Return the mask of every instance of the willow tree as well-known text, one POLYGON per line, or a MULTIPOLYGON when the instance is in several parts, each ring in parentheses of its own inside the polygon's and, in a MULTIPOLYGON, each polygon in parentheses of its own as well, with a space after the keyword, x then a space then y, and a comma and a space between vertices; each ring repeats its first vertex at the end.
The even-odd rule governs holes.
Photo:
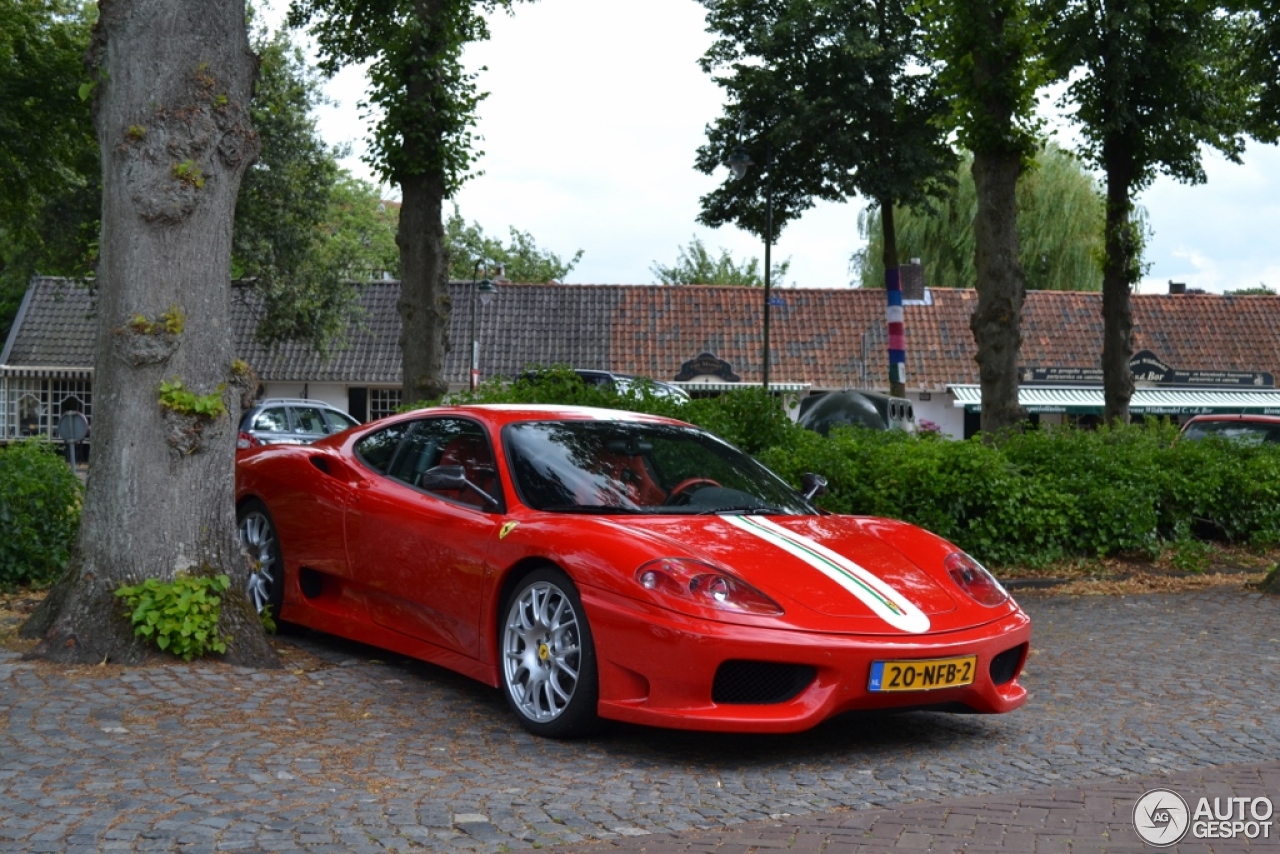
POLYGON ((178 573, 229 574, 235 582, 222 603, 221 631, 231 638, 227 659, 261 665, 276 660, 256 614, 243 595, 250 567, 238 543, 233 506, 233 462, 236 418, 243 375, 231 352, 229 275, 233 212, 242 175, 259 151, 248 108, 257 62, 248 45, 244 0, 176 4, 168 0, 115 0, 102 3, 89 58, 102 172, 102 228, 96 290, 93 457, 77 547, 68 570, 23 628, 24 635, 40 637, 37 655, 73 662, 134 661, 145 655, 113 593, 122 583, 174 578, 178 573))
MULTIPOLYGON (((800 216, 817 199, 843 201, 857 194, 873 201, 882 213, 885 267, 896 271, 894 212, 897 205, 915 203, 941 191, 957 159, 946 140, 944 121, 948 109, 922 48, 920 23, 912 3, 895 0, 701 0, 708 9, 708 28, 717 37, 700 64, 727 93, 725 113, 707 128, 707 143, 698 150, 696 168, 711 175, 739 145, 757 165, 739 179, 730 179, 701 199, 700 221, 712 227, 731 222, 766 239, 769 246, 787 222, 800 216)), ((890 391, 902 395, 902 384, 890 378, 890 391)))
MULTIPOLYGON (((1016 223, 1020 263, 1028 290, 1101 290, 1102 239, 1105 204, 1098 182, 1074 155, 1050 143, 1037 153, 1032 164, 1018 179, 1016 196, 1018 215, 1016 223)), ((901 209, 897 218, 899 261, 920 258, 928 286, 970 289, 976 285, 974 225, 978 203, 972 171, 973 156, 966 153, 956 171, 954 184, 942 200, 901 209)), ((868 206, 859 217, 859 230, 869 244, 852 258, 851 268, 862 287, 881 287, 883 280, 882 244, 878 208, 868 206)))
POLYGON ((1018 364, 1021 341, 1021 314, 1025 293, 1025 275, 1021 266, 1017 226, 1017 180, 1038 146, 1034 113, 1036 93, 1042 79, 1038 62, 1041 28, 1033 18, 1027 0, 938 0, 926 6, 934 57, 942 63, 941 83, 951 100, 960 143, 973 153, 972 174, 977 192, 974 221, 975 277, 979 301, 969 324, 977 346, 981 396, 981 430, 990 434, 1018 425, 1027 415, 1018 402, 1018 364))
POLYGON ((1202 160, 1205 145, 1213 147, 1237 163, 1243 150, 1249 88, 1241 70, 1240 19, 1204 0, 1045 0, 1045 14, 1051 25, 1048 53, 1058 73, 1070 80, 1064 99, 1082 133, 1081 155, 1104 172, 1106 188, 1105 256, 1103 268, 1103 341, 1104 419, 1127 424, 1134 385, 1129 364, 1133 352, 1130 292, 1141 276, 1138 247, 1142 241, 1132 218, 1133 198, 1162 172, 1188 184, 1206 181, 1202 160))
POLYGON ((367 161, 382 179, 399 187, 402 199, 397 237, 400 254, 401 293, 398 308, 402 323, 402 400, 407 402, 440 398, 447 390, 444 369, 451 305, 447 290, 449 259, 445 243, 444 200, 453 196, 468 176, 476 155, 474 144, 475 108, 483 98, 461 60, 465 44, 489 38, 484 12, 510 8, 514 0, 293 0, 289 17, 291 25, 307 27, 319 48, 321 69, 331 74, 348 64, 368 63, 369 89, 364 107, 378 118, 371 135, 367 161))

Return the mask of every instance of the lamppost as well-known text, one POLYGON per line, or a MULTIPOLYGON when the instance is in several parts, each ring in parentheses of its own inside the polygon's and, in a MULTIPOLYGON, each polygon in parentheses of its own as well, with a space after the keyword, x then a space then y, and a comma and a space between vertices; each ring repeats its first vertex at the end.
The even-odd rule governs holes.
MULTIPOLYGON (((766 212, 764 256, 764 299, 762 312, 763 316, 762 388, 767 393, 769 389, 770 377, 770 326, 771 304, 771 255, 772 233, 772 195, 770 187, 770 175, 766 171, 764 188, 765 190, 766 212)), ((735 178, 741 179, 754 163, 744 146, 740 142, 730 155, 727 162, 734 174, 735 178)), ((769 164, 767 156, 762 168, 768 169, 769 164)))
POLYGON ((491 302, 498 290, 492 281, 486 278, 477 282, 479 271, 483 265, 487 269, 487 264, 482 260, 476 260, 473 272, 471 308, 471 331, 472 353, 469 382, 469 387, 473 392, 477 389, 480 381, 479 344, 477 326, 477 302, 487 305, 491 302))

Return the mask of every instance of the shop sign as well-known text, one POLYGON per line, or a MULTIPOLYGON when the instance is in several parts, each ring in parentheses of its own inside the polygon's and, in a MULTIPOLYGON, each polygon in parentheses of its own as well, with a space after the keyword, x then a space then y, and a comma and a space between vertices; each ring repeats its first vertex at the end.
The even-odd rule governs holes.
MULTIPOLYGON (((1208 387, 1271 388, 1275 386, 1274 377, 1270 372, 1181 370, 1170 367, 1151 351, 1144 350, 1132 355, 1129 365, 1135 382, 1149 384, 1183 387, 1208 387)), ((1101 368, 1029 367, 1019 371, 1022 384, 1044 384, 1086 386, 1103 385, 1103 374, 1101 368)), ((1183 413, 1160 413, 1165 414, 1187 414, 1183 413)))
POLYGON ((731 364, 708 352, 703 352, 691 360, 684 362, 674 380, 678 382, 685 382, 693 380, 700 376, 714 376, 729 382, 741 382, 740 377, 733 372, 731 364))

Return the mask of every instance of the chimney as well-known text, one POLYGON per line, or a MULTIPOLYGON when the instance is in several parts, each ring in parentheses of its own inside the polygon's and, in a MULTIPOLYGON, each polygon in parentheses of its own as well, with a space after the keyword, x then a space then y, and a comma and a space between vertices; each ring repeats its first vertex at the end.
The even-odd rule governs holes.
POLYGON ((1171 295, 1181 295, 1186 293, 1187 287, 1185 282, 1175 282, 1169 279, 1168 286, 1168 293, 1171 295))

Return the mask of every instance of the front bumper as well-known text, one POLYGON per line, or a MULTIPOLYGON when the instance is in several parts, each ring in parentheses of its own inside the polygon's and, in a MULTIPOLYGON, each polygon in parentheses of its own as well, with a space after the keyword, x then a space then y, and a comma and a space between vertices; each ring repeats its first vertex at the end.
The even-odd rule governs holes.
POLYGON ((758 628, 689 617, 596 591, 583 590, 583 599, 594 637, 600 678, 599 714, 605 718, 667 728, 744 732, 792 732, 806 730, 835 715, 848 711, 934 707, 983 713, 1002 713, 1018 708, 1026 701, 1026 691, 1017 681, 1026 659, 1031 633, 1030 619, 1019 610, 977 627, 937 634, 868 636, 758 628), (973 684, 934 690, 885 693, 868 690, 872 663, 877 660, 930 659, 976 654, 978 662, 973 684), (806 676, 793 695, 773 702, 717 702, 712 698, 717 673, 726 662, 791 664, 806 676), (991 663, 1004 653, 994 670, 991 663))

